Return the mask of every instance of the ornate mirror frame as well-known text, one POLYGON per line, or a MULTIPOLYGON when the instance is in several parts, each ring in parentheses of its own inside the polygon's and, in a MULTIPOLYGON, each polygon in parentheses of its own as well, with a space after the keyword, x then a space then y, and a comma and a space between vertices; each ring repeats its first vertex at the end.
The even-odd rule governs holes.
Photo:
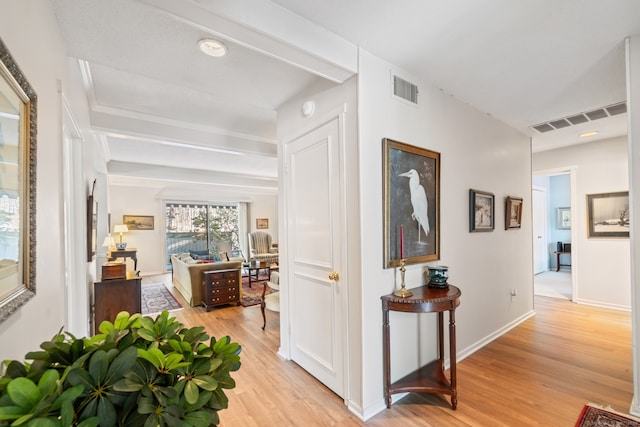
POLYGON ((36 197, 37 125, 37 96, 0 38, 0 281, 0 322, 4 321, 11 314, 33 297, 36 292, 36 197), (4 123, 5 131, 1 131, 4 123))

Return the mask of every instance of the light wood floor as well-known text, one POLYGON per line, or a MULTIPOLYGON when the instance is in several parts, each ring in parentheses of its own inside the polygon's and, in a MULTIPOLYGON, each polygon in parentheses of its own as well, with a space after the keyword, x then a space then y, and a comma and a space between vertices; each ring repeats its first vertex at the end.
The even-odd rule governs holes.
MULTIPOLYGON (((227 335, 242 345, 242 368, 233 375, 238 387, 227 392, 230 401, 229 408, 220 412, 222 427, 282 426, 573 426, 584 404, 592 402, 627 413, 632 399, 631 317, 628 313, 575 304, 568 301, 542 297, 535 298, 537 315, 458 364, 458 410, 452 411, 447 401, 438 395, 411 394, 364 423, 348 411, 341 400, 293 362, 281 359, 276 353, 279 345, 278 314, 268 312, 266 333, 261 330, 262 320, 259 307, 225 307, 206 313, 202 308, 192 308, 175 292, 185 308, 171 314, 187 326, 204 325, 211 336, 219 337, 227 335)), ((170 275, 142 279, 144 283, 159 282, 158 278, 170 286, 170 275)))

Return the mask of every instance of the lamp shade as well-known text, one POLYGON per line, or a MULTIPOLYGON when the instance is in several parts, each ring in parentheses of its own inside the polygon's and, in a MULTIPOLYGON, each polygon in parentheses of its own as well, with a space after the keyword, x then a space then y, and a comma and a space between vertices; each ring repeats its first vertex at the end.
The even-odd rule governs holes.
POLYGON ((126 224, 119 224, 114 226, 114 233, 119 233, 128 232, 128 228, 126 224))
POLYGON ((117 246, 112 236, 106 236, 103 242, 102 246, 105 247, 109 248, 117 246))

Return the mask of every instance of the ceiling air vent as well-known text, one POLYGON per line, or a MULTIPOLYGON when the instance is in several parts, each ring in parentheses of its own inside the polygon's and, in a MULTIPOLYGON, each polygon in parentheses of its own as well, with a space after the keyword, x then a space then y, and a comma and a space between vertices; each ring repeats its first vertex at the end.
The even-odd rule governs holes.
POLYGON ((617 115, 622 114, 627 112, 626 102, 619 102, 621 103, 614 104, 587 112, 578 113, 570 116, 541 123, 531 126, 535 130, 540 133, 544 133, 559 129, 592 121, 617 115))
POLYGON ((626 113, 627 111, 626 102, 621 103, 609 106, 605 108, 606 110, 611 116, 626 113))
POLYGON ((590 120, 583 114, 579 114, 574 116, 572 116, 565 119, 570 122, 573 125, 575 125, 587 122, 590 120))
POLYGON ((564 119, 563 119, 555 121, 551 122, 550 121, 550 125, 554 127, 555 129, 559 129, 571 126, 571 123, 564 119))
POLYGON ((414 104, 418 104, 418 87, 414 84, 407 81, 395 75, 393 77, 393 95, 401 98, 414 104))
POLYGON ((603 109, 600 109, 592 111, 585 113, 585 114, 591 121, 607 117, 608 116, 605 110, 603 109))

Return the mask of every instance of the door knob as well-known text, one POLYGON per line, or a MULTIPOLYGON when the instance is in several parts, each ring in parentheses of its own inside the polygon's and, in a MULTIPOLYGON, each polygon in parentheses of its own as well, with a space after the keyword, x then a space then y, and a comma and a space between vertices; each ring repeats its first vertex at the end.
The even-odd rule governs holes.
POLYGON ((337 281, 339 280, 339 273, 334 271, 335 272, 331 272, 328 277, 330 279, 328 280, 337 281))

